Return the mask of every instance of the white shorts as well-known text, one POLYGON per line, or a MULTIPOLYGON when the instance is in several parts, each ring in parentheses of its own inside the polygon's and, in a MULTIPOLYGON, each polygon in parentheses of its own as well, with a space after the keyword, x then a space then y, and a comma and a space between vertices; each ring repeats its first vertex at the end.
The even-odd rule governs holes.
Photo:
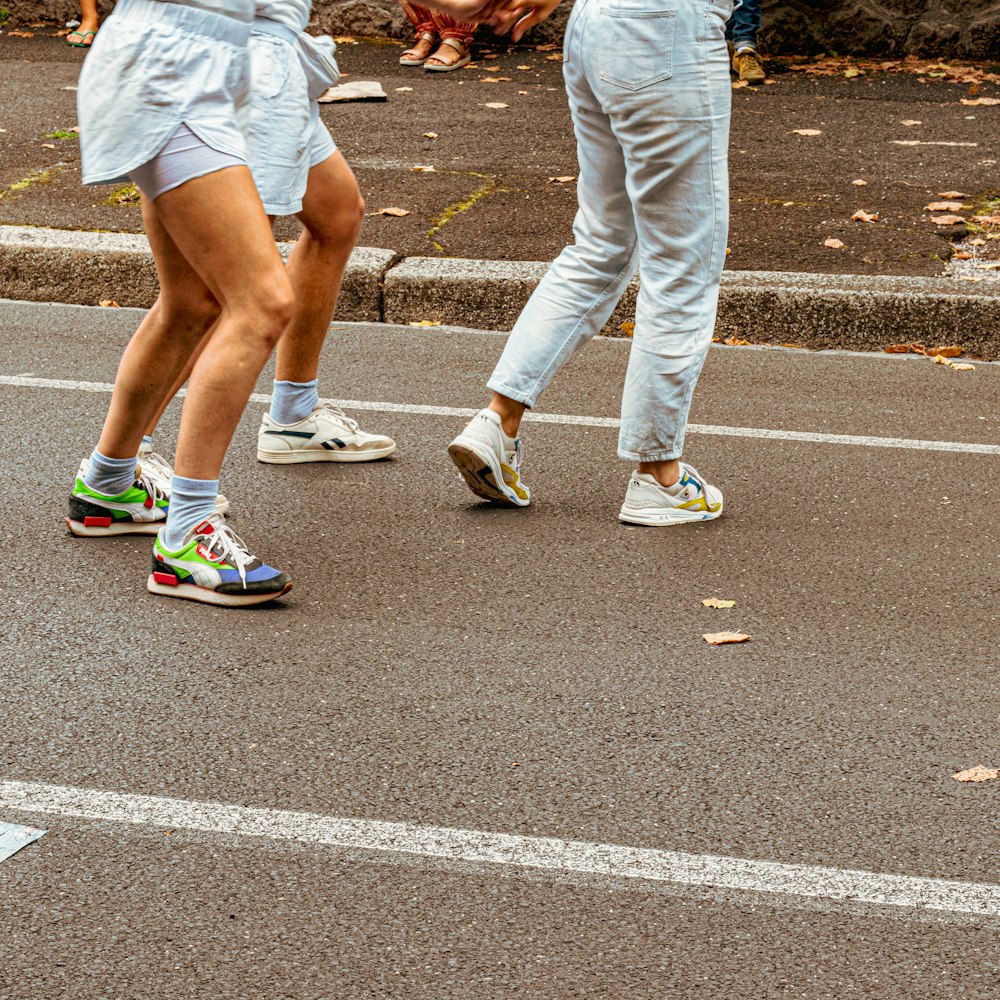
POLYGON ((337 147, 320 117, 318 102, 309 101, 306 79, 297 50, 288 40, 255 29, 250 40, 252 93, 247 141, 249 164, 266 213, 273 216, 294 215, 301 211, 310 169, 334 154, 337 147))
POLYGON ((78 90, 78 116, 81 132, 81 154, 84 183, 122 183, 134 169, 153 160, 183 123, 209 148, 248 163, 245 133, 249 122, 250 70, 247 45, 252 25, 234 18, 163 0, 120 0, 113 14, 104 22, 84 63, 78 90))
POLYGON ((247 167, 245 161, 217 150, 206 144, 186 125, 181 124, 152 160, 130 171, 130 177, 141 191, 150 201, 188 181, 228 167, 238 166, 247 167))

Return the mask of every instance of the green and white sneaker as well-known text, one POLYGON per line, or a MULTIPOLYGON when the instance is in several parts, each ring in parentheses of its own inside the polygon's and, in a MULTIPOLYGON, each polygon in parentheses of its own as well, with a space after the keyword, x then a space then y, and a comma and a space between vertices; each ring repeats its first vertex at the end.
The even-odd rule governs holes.
POLYGON ((244 607, 262 604, 280 597, 292 589, 292 583, 286 574, 263 563, 249 552, 246 545, 225 522, 221 514, 215 513, 188 532, 180 549, 172 552, 165 548, 158 537, 154 543, 151 572, 147 581, 147 589, 154 594, 191 600, 226 607, 244 607))
MULTIPOLYGON (((140 446, 138 454, 138 460, 141 470, 146 473, 151 481, 157 485, 169 502, 171 480, 174 473, 172 466, 163 456, 153 450, 150 444, 143 442, 140 446)), ((216 496, 216 513, 225 514, 230 510, 230 501, 221 493, 216 496)))
POLYGON ((83 478, 88 463, 84 462, 81 466, 69 499, 69 511, 66 521, 69 530, 75 535, 83 537, 103 537, 127 534, 158 534, 167 516, 168 498, 156 481, 141 469, 137 468, 135 482, 129 489, 115 496, 101 494, 87 486, 83 478))
POLYGON ((681 474, 677 484, 669 489, 664 487, 650 474, 633 472, 619 516, 619 520, 628 523, 653 526, 665 526, 717 518, 723 513, 723 496, 719 489, 707 483, 694 468, 681 462, 681 474))
POLYGON ((269 414, 265 413, 258 434, 258 461, 270 464, 294 464, 312 462, 368 462, 388 457, 396 451, 396 443, 388 436, 372 434, 361 430, 357 421, 343 413, 338 407, 329 402, 322 402, 309 416, 294 424, 283 425, 272 420, 269 414))
POLYGON ((480 411, 448 447, 449 456, 470 489, 478 496, 495 503, 507 506, 526 507, 530 502, 530 490, 520 477, 524 461, 523 446, 520 438, 511 439, 504 432, 499 414, 487 408, 480 411))

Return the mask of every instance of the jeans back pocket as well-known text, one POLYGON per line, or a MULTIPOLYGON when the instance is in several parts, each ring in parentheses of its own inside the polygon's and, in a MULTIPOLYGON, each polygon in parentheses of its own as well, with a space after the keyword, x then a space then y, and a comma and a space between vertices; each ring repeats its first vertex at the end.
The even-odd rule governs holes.
POLYGON ((632 91, 640 90, 671 77, 677 9, 640 9, 601 7, 602 44, 599 74, 602 80, 632 91))

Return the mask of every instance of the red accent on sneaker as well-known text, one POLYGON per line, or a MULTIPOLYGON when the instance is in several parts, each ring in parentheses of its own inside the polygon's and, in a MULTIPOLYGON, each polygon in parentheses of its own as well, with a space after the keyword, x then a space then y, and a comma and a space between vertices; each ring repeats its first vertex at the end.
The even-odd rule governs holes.
POLYGON ((85 527, 110 527, 113 520, 111 516, 85 516, 83 523, 85 527))
POLYGON ((157 572, 154 571, 153 576, 155 582, 167 586, 179 586, 179 579, 173 573, 157 572))
POLYGON ((148 509, 152 508, 154 505, 154 501, 153 496, 147 493, 146 498, 144 502, 144 507, 148 509))
POLYGON ((196 526, 194 530, 195 534, 204 534, 209 535, 214 533, 214 528, 208 520, 196 526))
POLYGON ((199 543, 196 547, 196 553, 211 563, 221 563, 224 557, 223 554, 210 552, 199 543))

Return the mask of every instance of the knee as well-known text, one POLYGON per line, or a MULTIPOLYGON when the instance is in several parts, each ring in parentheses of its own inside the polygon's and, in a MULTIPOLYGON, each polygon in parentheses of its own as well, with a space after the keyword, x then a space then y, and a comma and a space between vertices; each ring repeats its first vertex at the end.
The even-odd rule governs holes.
POLYGON ((311 217, 303 220, 304 227, 310 238, 324 249, 335 251, 342 249, 345 244, 352 246, 359 237, 365 214, 365 203, 359 190, 355 190, 351 197, 343 200, 332 210, 318 217, 311 217))
POLYGON ((191 291, 179 297, 166 297, 161 295, 158 305, 163 312, 166 321, 175 335, 186 336, 196 340, 200 339, 217 320, 221 312, 221 305, 206 287, 200 293, 191 291))
POLYGON ((270 350, 274 348, 293 316, 295 306, 294 293, 286 274, 282 270, 273 281, 267 283, 257 291, 253 297, 253 301, 247 304, 255 319, 255 325, 264 344, 270 350))

